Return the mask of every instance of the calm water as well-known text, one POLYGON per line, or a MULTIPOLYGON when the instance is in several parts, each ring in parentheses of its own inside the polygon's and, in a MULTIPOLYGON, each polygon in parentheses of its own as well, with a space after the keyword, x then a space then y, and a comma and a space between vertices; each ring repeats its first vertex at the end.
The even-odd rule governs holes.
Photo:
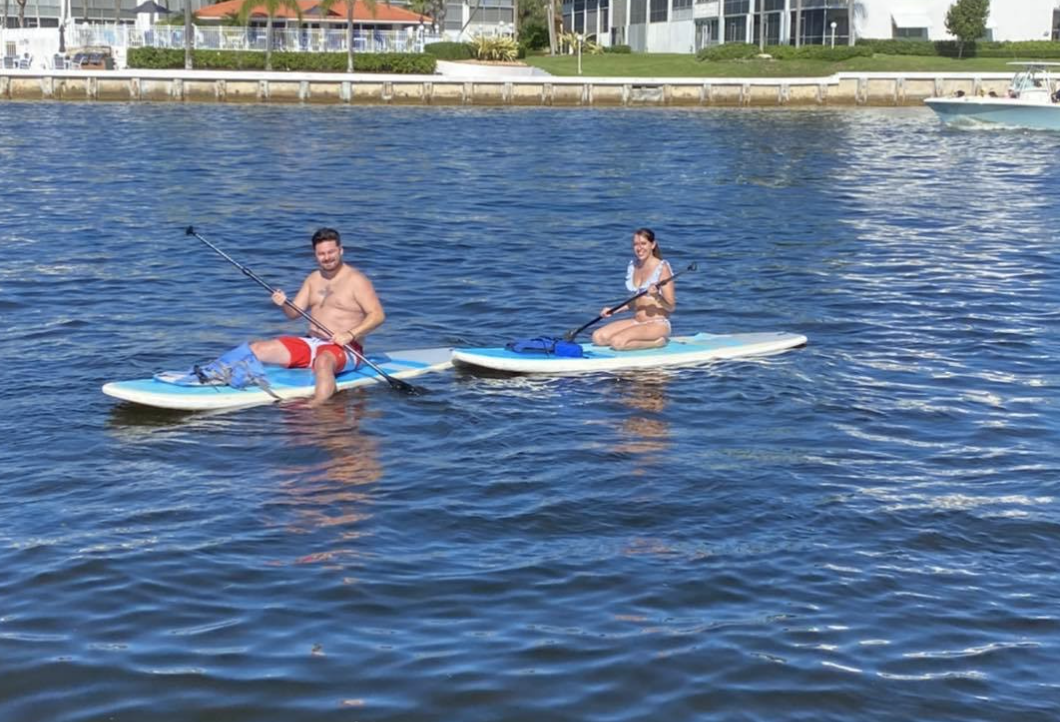
POLYGON ((991 720, 1054 721, 1060 704, 1060 406, 1059 158, 1054 134, 944 131, 926 110, 587 111, 38 104, 0 103, 0 320, 6 369, 0 393, 0 720, 275 721, 991 720), (323 223, 344 231, 348 258, 372 274, 390 316, 371 349, 501 343, 515 336, 560 332, 591 319, 604 303, 620 300, 631 229, 650 224, 675 264, 701 266, 678 283, 677 333, 787 330, 807 334, 810 346, 774 358, 675 371, 566 378, 499 378, 452 371, 419 379, 432 393, 412 399, 382 388, 346 394, 326 408, 265 407, 221 415, 172 414, 124 406, 99 393, 101 383, 201 362, 244 340, 292 329, 257 286, 182 231, 189 223, 268 280, 293 291, 313 265, 307 236, 323 223))

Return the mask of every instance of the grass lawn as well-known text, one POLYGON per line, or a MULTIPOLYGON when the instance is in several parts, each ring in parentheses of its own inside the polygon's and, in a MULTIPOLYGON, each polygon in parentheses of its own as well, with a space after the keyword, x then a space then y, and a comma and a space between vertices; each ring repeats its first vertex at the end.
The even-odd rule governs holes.
MULTIPOLYGON (((582 75, 602 77, 818 77, 846 71, 904 72, 1000 72, 1013 73, 1015 69, 1005 64, 1016 59, 988 58, 955 59, 940 57, 878 55, 871 58, 860 57, 840 62, 809 60, 752 60, 699 62, 692 54, 659 54, 636 53, 632 54, 582 55, 582 75)), ((544 56, 529 56, 525 62, 557 76, 577 76, 577 56, 544 56)))

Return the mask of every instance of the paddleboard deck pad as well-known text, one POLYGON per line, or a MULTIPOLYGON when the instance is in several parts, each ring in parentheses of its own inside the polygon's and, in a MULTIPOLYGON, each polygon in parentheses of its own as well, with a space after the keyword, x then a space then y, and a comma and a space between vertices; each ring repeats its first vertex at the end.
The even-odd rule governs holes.
MULTIPOLYGON (((240 389, 214 383, 197 385, 177 384, 175 380, 187 378, 187 372, 162 372, 149 379, 140 379, 107 383, 101 388, 105 394, 129 402, 159 408, 190 411, 240 408, 271 403, 282 400, 310 397, 314 394, 315 379, 311 369, 288 369, 266 366, 266 373, 271 393, 256 385, 240 389)), ((373 354, 366 357, 393 378, 404 379, 450 368, 452 348, 443 347, 373 354)), ((358 368, 340 373, 336 378, 338 391, 369 384, 389 383, 367 364, 358 368)))
POLYGON ((494 370, 518 373, 543 373, 556 374, 687 365, 697 364, 713 360, 776 354, 807 343, 806 336, 785 332, 721 335, 701 333, 692 336, 672 337, 665 347, 632 351, 615 351, 607 347, 584 344, 584 357, 575 358, 538 354, 519 353, 503 348, 473 348, 453 349, 453 360, 458 363, 494 370))

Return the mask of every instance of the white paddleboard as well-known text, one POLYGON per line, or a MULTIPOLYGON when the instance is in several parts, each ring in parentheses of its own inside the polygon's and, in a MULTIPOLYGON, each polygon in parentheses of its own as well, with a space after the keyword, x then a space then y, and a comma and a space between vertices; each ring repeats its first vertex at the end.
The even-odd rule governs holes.
POLYGON ((712 360, 776 354, 807 343, 806 336, 785 332, 722 335, 700 333, 693 336, 672 337, 666 347, 633 351, 618 351, 589 344, 582 345, 586 356, 579 359, 540 354, 517 353, 503 348, 475 348, 453 349, 454 362, 495 370, 522 373, 565 374, 592 371, 603 371, 698 364, 712 360))
MULTIPOLYGON (((109 382, 101 388, 105 394, 126 401, 152 407, 190 411, 240 408, 276 402, 276 398, 256 385, 241 389, 217 385, 179 385, 156 378, 109 382)), ((451 366, 451 348, 444 347, 375 354, 368 354, 368 358, 393 378, 404 379, 435 371, 443 370, 451 366)), ((286 369, 266 365, 271 391, 282 400, 313 396, 315 382, 313 373, 306 369, 286 369)), ((369 366, 363 364, 360 368, 337 375, 337 389, 344 390, 368 384, 389 383, 369 366)), ((157 376, 184 377, 186 372, 170 374, 164 373, 157 376)))

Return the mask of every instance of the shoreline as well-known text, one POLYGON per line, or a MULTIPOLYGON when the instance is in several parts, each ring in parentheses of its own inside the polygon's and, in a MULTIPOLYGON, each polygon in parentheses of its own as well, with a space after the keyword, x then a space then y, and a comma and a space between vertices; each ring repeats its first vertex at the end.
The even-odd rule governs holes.
POLYGON ((846 72, 824 77, 758 78, 684 78, 497 75, 467 76, 321 73, 191 70, 29 70, 0 70, 0 100, 197 102, 331 104, 623 107, 627 106, 708 107, 817 106, 916 106, 928 97, 1005 91, 1011 78, 1010 73, 908 73, 846 72))

